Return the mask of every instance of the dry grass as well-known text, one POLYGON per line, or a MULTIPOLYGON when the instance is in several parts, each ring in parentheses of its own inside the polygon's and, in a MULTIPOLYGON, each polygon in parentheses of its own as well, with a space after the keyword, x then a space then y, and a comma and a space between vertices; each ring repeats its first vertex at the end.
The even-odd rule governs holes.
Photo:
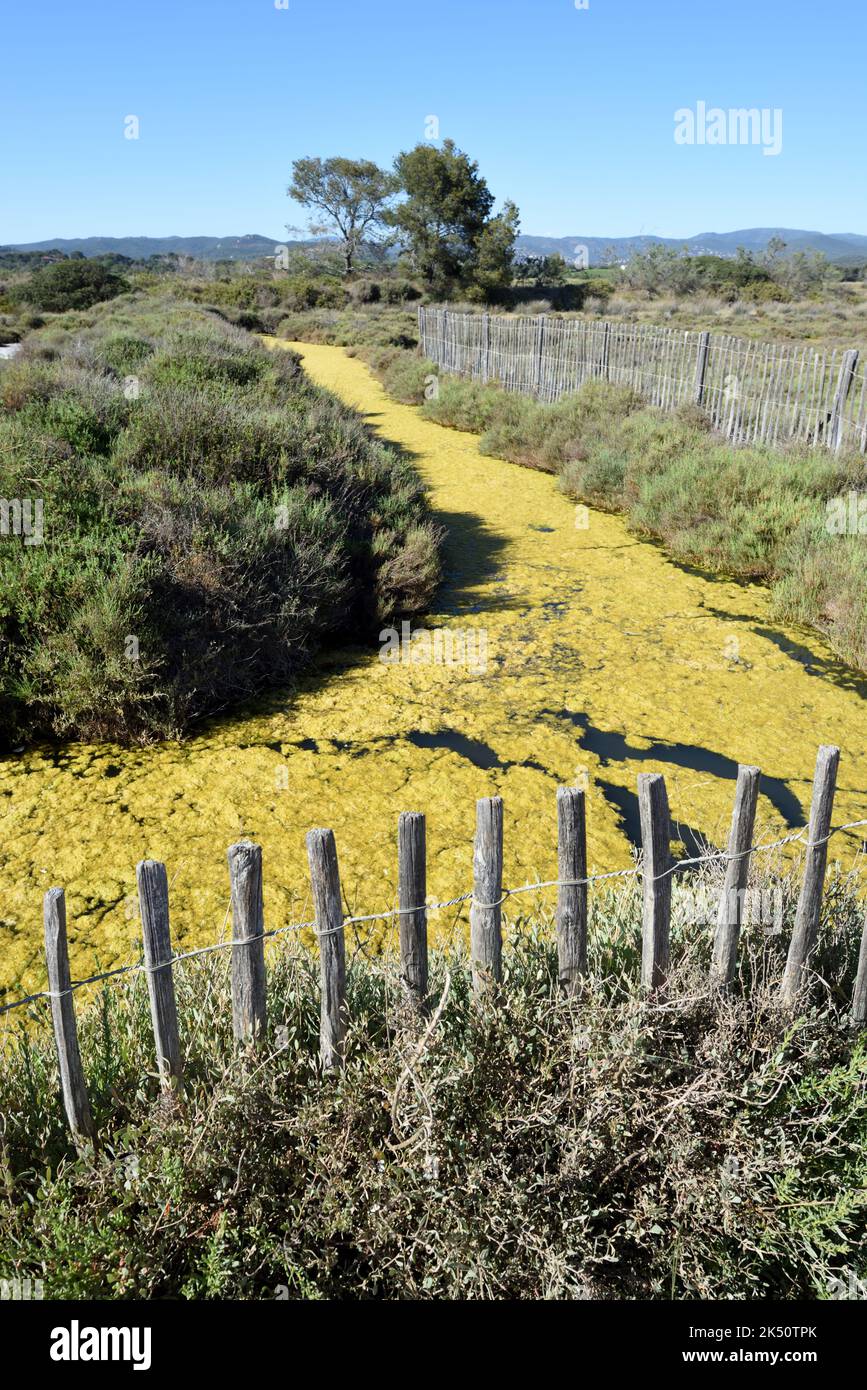
POLYGON ((43 1036, 21 1042, 0 1067, 5 1185, 0 1196, 0 1268, 44 1278, 47 1297, 273 1297, 282 1289, 297 1298, 824 1298, 850 1271, 863 1278, 867 1174, 867 1050, 848 1025, 846 1010, 862 915, 852 879, 831 877, 811 991, 796 1018, 780 1012, 775 995, 795 906, 796 881, 756 877, 756 886, 781 891, 785 922, 779 935, 752 926, 743 937, 739 988, 729 997, 707 989, 708 941, 696 889, 720 890, 718 878, 676 883, 672 972, 666 991, 648 999, 637 990, 640 902, 633 885, 598 894, 593 903, 589 980, 576 1000, 559 997, 550 922, 519 917, 509 921, 500 1004, 478 1011, 471 1002, 466 958, 460 945, 431 953, 434 1023, 423 1028, 404 1014, 397 962, 355 941, 348 980, 352 1023, 345 1073, 322 1080, 316 1066, 316 964, 301 946, 274 957, 269 972, 270 1038, 260 1057, 239 1062, 232 1047, 226 957, 189 962, 177 971, 187 1086, 185 1107, 167 1111, 157 1102, 144 985, 110 986, 85 1017, 82 1046, 104 1148, 94 1160, 74 1158, 62 1133, 50 1042, 43 1036))

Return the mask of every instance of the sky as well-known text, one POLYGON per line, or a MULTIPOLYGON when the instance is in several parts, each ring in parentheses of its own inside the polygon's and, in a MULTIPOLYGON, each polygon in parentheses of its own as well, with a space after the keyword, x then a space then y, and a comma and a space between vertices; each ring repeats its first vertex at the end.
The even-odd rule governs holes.
POLYGON ((293 159, 308 155, 365 157, 389 166, 396 153, 428 138, 451 138, 475 159, 497 200, 514 199, 525 233, 555 236, 685 236, 761 225, 867 234, 867 78, 867 4, 862 0, 576 0, 260 0, 40 0, 38 6, 10 5, 3 22, 3 117, 0 141, 0 244, 92 235, 262 235, 285 241, 287 223, 305 227, 309 216, 286 197, 293 159), (769 155, 760 144, 675 142, 675 112, 697 112, 700 101, 708 109, 755 108, 766 111, 769 155))

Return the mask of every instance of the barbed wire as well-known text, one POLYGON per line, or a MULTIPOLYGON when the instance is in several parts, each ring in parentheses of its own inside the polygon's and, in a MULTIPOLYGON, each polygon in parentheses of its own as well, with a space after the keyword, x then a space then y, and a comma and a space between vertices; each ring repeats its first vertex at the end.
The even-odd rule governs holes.
POLYGON ((69 989, 62 991, 38 991, 0 1007, 0 1016, 44 999, 58 999, 75 993, 78 989, 124 975, 136 973, 150 974, 193 958, 303 931, 312 931, 319 939, 342 932, 345 928, 377 921, 386 921, 421 912, 441 911, 468 902, 481 910, 494 910, 512 897, 549 888, 582 887, 609 880, 632 877, 658 882, 684 869, 717 861, 732 862, 750 855, 774 850, 800 841, 809 850, 823 847, 836 834, 867 826, 867 818, 832 827, 827 836, 815 841, 804 840, 805 828, 774 841, 756 844, 734 854, 727 850, 717 850, 673 862, 663 873, 651 877, 645 874, 642 866, 590 875, 577 879, 540 881, 503 890, 501 897, 494 904, 475 901, 472 889, 445 901, 428 902, 407 908, 393 908, 377 913, 344 917, 338 926, 317 932, 315 920, 289 924, 240 939, 231 939, 178 953, 154 965, 139 962, 110 969, 71 983, 69 989))

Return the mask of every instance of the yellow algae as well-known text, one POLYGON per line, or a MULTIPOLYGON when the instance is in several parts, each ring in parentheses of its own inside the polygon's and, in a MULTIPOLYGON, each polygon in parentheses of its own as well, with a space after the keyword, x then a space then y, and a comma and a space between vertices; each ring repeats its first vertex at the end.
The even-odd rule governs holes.
MULTIPOLYGON (((444 583, 433 614, 420 627, 486 636, 486 664, 383 663, 376 651, 349 650, 326 655, 298 686, 209 725, 183 743, 128 749, 106 746, 36 747, 0 762, 0 924, 0 988, 41 986, 41 895, 53 883, 67 888, 74 976, 130 958, 137 947, 134 864, 143 857, 164 859, 170 875, 174 937, 189 946, 220 938, 228 907, 226 847, 245 834, 264 846, 267 925, 275 928, 310 915, 304 834, 312 825, 330 825, 336 833, 344 893, 354 912, 374 912, 394 905, 397 813, 417 809, 428 816, 429 892, 449 898, 470 886, 475 798, 499 792, 505 799, 506 878, 510 886, 555 876, 555 787, 580 781, 588 786, 589 855, 596 871, 628 866, 637 772, 665 771, 674 817, 719 844, 728 826, 737 761, 758 763, 766 776, 759 830, 767 838, 803 821, 818 743, 837 742, 844 748, 835 822, 867 816, 867 714, 862 681, 838 665, 820 639, 773 624, 764 588, 709 578, 673 564, 659 547, 634 538, 619 517, 575 510, 551 477, 479 455, 476 437, 440 427, 388 398, 363 365, 334 347, 295 344, 311 377, 365 414, 376 431, 411 452, 448 532, 444 583)), ((850 861, 865 837, 858 831, 836 840, 835 851, 850 861)))

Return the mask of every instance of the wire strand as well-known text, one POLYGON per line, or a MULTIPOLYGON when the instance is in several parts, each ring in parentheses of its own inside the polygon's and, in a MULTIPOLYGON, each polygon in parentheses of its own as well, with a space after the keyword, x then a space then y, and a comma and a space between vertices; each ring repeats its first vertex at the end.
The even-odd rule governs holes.
POLYGON ((832 827, 827 836, 814 842, 803 839, 807 828, 774 841, 757 844, 735 854, 725 850, 717 850, 677 861, 658 876, 647 876, 641 866, 597 874, 578 879, 540 881, 504 890, 496 903, 477 903, 471 890, 447 900, 431 902, 408 908, 394 908, 378 913, 346 917, 338 926, 317 932, 315 919, 264 931, 259 935, 219 942, 171 955, 170 959, 149 966, 143 962, 122 966, 72 982, 66 991, 39 991, 0 1007, 0 1016, 44 999, 59 1000, 88 985, 133 973, 151 974, 184 961, 223 950, 239 948, 253 943, 304 931, 312 931, 319 940, 338 933, 348 927, 378 921, 386 921, 420 912, 440 911, 469 902, 481 910, 494 910, 512 897, 548 888, 582 887, 617 878, 639 877, 650 882, 657 882, 684 869, 717 861, 731 862, 758 853, 770 851, 800 841, 808 850, 822 848, 835 834, 867 826, 867 818, 832 827))

